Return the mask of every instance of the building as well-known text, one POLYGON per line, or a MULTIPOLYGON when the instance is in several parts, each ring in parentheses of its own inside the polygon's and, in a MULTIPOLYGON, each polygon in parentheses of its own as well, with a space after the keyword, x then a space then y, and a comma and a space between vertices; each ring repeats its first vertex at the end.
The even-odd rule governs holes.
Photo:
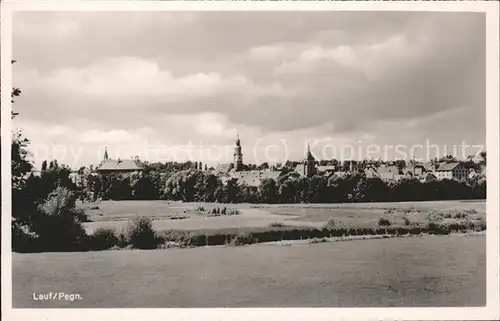
POLYGON ((368 166, 364 169, 364 173, 366 177, 367 178, 374 178, 379 177, 377 168, 373 165, 366 165, 368 166))
POLYGON ((398 167, 396 166, 380 166, 377 171, 380 178, 381 179, 386 181, 391 180, 398 180, 402 178, 402 176, 398 167))
POLYGON ((243 170, 243 156, 241 144, 239 136, 239 134, 237 134, 236 144, 233 156, 233 166, 237 172, 243 170))
POLYGON ((302 162, 296 166, 295 171, 296 172, 300 174, 302 176, 310 177, 314 176, 317 172, 316 167, 316 161, 310 150, 310 146, 308 145, 306 156, 303 162, 302 162))
POLYGON ((452 162, 450 163, 446 163, 441 165, 437 168, 435 172, 435 176, 440 180, 445 179, 452 179, 461 180, 466 179, 469 173, 467 169, 461 164, 457 162, 452 162))
POLYGON ((238 134, 236 141, 233 157, 233 163, 218 164, 214 171, 225 185, 229 180, 236 179, 239 184, 245 184, 252 187, 259 187, 263 179, 272 179, 277 180, 282 171, 275 170, 256 170, 244 171, 243 155, 240 138, 238 134))
POLYGON ((261 182, 266 179, 273 179, 276 181, 281 173, 280 171, 262 170, 256 170, 252 171, 247 171, 237 172, 236 176, 238 184, 245 184, 252 187, 256 187, 260 186, 261 182))
POLYGON ((410 175, 413 177, 419 177, 425 173, 427 171, 423 165, 419 164, 409 164, 411 165, 407 166, 402 170, 403 174, 410 175))
POLYGON ((317 166, 316 169, 317 174, 328 176, 335 172, 337 169, 337 167, 335 166, 329 165, 331 166, 317 166))
POLYGON ((238 172, 243 170, 244 169, 243 160, 243 155, 240 138, 238 133, 236 140, 236 142, 233 155, 233 161, 232 163, 228 163, 218 164, 215 169, 216 174, 217 173, 228 173, 232 171, 234 171, 238 172))
POLYGON ((218 173, 229 173, 234 167, 233 163, 227 163, 223 164, 218 164, 215 169, 215 172, 218 173))
POLYGON ((433 162, 424 162, 423 164, 422 162, 423 169, 424 167, 425 172, 431 172, 431 173, 435 171, 436 169, 436 164, 433 162))
POLYGON ((102 161, 95 171, 103 175, 108 175, 113 173, 122 174, 126 173, 130 173, 143 170, 143 166, 137 157, 133 159, 121 159, 119 158, 115 160, 109 158, 107 151, 105 148, 104 156, 102 161))

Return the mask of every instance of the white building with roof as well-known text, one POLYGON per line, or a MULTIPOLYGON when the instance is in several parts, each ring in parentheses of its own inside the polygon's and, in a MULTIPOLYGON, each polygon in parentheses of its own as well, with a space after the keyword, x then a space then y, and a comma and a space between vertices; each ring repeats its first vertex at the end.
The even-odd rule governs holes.
POLYGON ((102 162, 100 164, 96 169, 97 172, 103 175, 107 175, 113 173, 117 173, 122 174, 135 172, 143 170, 143 166, 137 157, 132 159, 119 159, 121 158, 114 159, 110 159, 106 148, 102 162))
POLYGON ((469 174, 469 172, 461 163, 457 162, 453 162, 449 163, 446 163, 439 166, 436 170, 434 174, 439 180, 446 179, 452 179, 463 180, 467 178, 469 174))

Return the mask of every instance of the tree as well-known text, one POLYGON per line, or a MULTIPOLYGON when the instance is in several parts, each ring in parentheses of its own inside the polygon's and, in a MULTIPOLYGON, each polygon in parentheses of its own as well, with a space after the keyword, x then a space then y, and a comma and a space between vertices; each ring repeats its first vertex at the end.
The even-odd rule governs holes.
POLYGON ((397 170, 401 171, 406 167, 406 163, 405 160, 401 159, 395 161, 395 166, 399 169, 397 170))
POLYGON ((257 169, 260 170, 265 170, 269 169, 269 165, 268 162, 264 162, 258 166, 257 169))
POLYGON ((263 203, 269 203, 273 204, 277 202, 278 198, 278 188, 274 179, 268 178, 263 180, 262 180, 258 190, 258 200, 263 203))
POLYGON ((444 156, 439 159, 439 162, 444 162, 448 163, 453 162, 457 162, 457 159, 453 156, 451 154, 449 155, 444 156))
POLYGON ((487 156, 487 155, 486 151, 482 151, 481 150, 480 155, 482 158, 483 159, 481 163, 485 165, 483 166, 486 166, 487 156))

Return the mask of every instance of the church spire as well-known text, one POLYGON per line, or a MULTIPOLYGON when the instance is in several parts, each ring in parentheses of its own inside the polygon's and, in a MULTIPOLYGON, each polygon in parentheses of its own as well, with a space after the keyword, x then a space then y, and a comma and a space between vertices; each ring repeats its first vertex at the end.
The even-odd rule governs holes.
POLYGON ((315 159, 311 152, 310 148, 310 144, 308 142, 307 146, 306 161, 312 161, 310 160, 314 161, 315 159))
POLYGON ((314 157, 311 152, 309 142, 307 145, 307 151, 306 156, 304 162, 304 174, 308 177, 312 177, 316 172, 316 162, 314 157))
POLYGON ((236 171, 241 171, 243 168, 243 157, 241 145, 239 135, 239 133, 237 133, 236 145, 233 156, 234 157, 233 166, 236 171))
POLYGON ((107 149, 107 147, 105 147, 104 158, 102 159, 107 160, 109 159, 107 149))

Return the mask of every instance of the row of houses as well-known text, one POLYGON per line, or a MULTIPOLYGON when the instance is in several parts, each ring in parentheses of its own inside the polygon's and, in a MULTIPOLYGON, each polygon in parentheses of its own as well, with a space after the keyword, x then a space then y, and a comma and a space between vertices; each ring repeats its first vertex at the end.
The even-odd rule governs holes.
POLYGON ((389 181, 393 180, 396 181, 405 178, 416 178, 422 181, 427 181, 435 179, 441 180, 446 179, 465 180, 469 178, 472 178, 480 174, 479 172, 474 169, 468 169, 460 162, 442 162, 440 163, 430 163, 412 164, 400 170, 397 166, 382 166, 378 167, 371 166, 365 169, 364 171, 367 177, 378 177, 385 181, 389 181))
MULTIPOLYGON (((396 181, 406 178, 417 178, 422 181, 449 179, 464 180, 468 178, 472 178, 481 173, 473 169, 468 169, 460 162, 428 162, 424 163, 410 162, 410 165, 402 169, 395 165, 384 165, 377 166, 377 162, 366 165, 362 171, 367 177, 372 178, 377 177, 385 181, 396 181)), ((220 177, 223 182, 227 182, 231 179, 237 179, 239 184, 246 184, 250 186, 259 186, 262 180, 271 178, 276 180, 283 170, 272 167, 266 170, 242 170, 243 164, 243 156, 238 137, 235 150, 235 162, 226 164, 220 164, 212 172, 220 177)), ((349 162, 350 165, 348 170, 341 170, 346 166, 318 166, 316 160, 308 149, 303 161, 297 165, 292 170, 302 176, 311 177, 315 175, 328 176, 334 175, 339 176, 347 175, 351 173, 360 172, 353 162, 349 162)), ((107 175, 113 173, 129 173, 143 170, 144 165, 138 158, 124 159, 111 159, 108 154, 107 150, 105 150, 103 159, 97 168, 95 172, 103 175, 107 175)), ((81 174, 75 172, 71 174, 76 184, 83 178, 81 174)), ((196 167, 197 170, 207 170, 206 165, 204 169, 200 161, 196 167)), ((41 174, 38 172, 33 175, 41 174)))

